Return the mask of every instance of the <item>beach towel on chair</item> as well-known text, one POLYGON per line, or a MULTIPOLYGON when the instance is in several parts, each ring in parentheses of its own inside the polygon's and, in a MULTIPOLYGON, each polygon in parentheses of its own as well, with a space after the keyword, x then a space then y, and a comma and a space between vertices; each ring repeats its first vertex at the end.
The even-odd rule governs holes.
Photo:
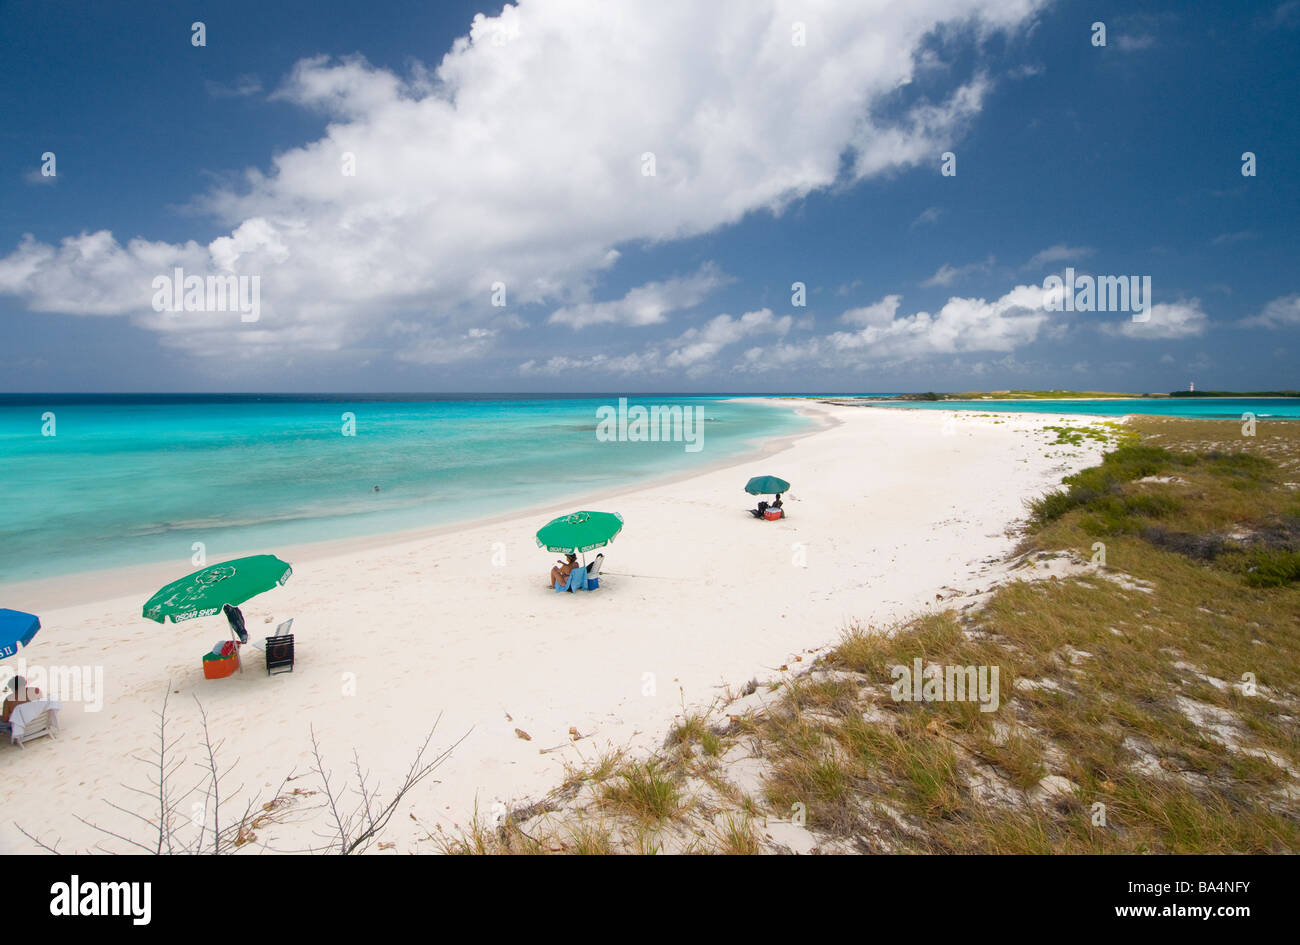
POLYGON ((554 588, 558 592, 568 591, 585 590, 587 582, 587 572, 585 567, 581 566, 574 566, 570 572, 567 584, 562 585, 557 581, 554 588))
POLYGON ((15 708, 11 714, 9 726, 10 741, 21 745, 25 738, 48 733, 49 728, 57 731, 57 711, 63 707, 57 700, 43 699, 21 704, 15 708), (32 732, 28 731, 28 726, 32 727, 32 732), (46 717, 44 721, 40 720, 42 716, 46 717))

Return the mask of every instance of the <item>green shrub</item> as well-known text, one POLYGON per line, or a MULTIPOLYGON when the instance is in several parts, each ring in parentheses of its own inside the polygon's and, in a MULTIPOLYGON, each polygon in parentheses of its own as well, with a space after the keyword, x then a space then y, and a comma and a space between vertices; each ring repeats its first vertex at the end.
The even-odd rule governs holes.
POLYGON ((1075 508, 1086 507, 1094 516, 1082 525, 1085 531, 1095 535, 1137 531, 1138 527, 1131 519, 1130 512, 1155 518, 1177 508, 1176 500, 1147 496, 1140 496, 1120 501, 1114 498, 1121 484, 1159 473, 1180 459, 1164 449, 1137 445, 1123 445, 1104 455, 1101 465, 1085 469, 1064 479, 1067 490, 1049 493, 1028 503, 1032 524, 1041 526, 1060 517, 1075 508))
POLYGON ((1300 581, 1300 552, 1261 549, 1253 552, 1248 558, 1245 582, 1251 587, 1278 587, 1300 581))
POLYGON ((1041 497, 1030 501, 1029 506, 1031 518, 1036 524, 1045 524, 1062 516, 1075 507, 1075 502, 1065 490, 1056 490, 1041 497))
POLYGON ((1213 473, 1258 482, 1266 480, 1275 465, 1265 458, 1246 453, 1225 453, 1218 451, 1211 451, 1201 455, 1201 460, 1213 473))
POLYGON ((1175 497, 1163 494, 1154 493, 1129 496, 1123 500, 1125 508, 1129 513, 1152 518, 1159 518, 1179 510, 1183 504, 1175 497))

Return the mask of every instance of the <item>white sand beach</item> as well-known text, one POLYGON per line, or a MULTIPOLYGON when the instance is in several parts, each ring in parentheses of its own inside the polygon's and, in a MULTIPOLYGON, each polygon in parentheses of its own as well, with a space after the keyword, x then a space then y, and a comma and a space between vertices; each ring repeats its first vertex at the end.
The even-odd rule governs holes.
MULTIPOLYGON (((102 667, 105 692, 100 712, 67 703, 58 738, 0 747, 6 772, 0 851, 36 852, 15 824, 63 851, 127 848, 80 822, 79 817, 142 839, 149 834, 108 802, 149 814, 150 802, 125 786, 147 787, 153 771, 142 761, 157 744, 156 713, 170 684, 169 733, 188 760, 178 778, 187 786, 202 780, 198 698, 221 745, 222 767, 235 765, 224 790, 238 795, 226 817, 253 799, 267 801, 291 772, 290 788, 312 789, 310 729, 314 729, 338 780, 349 776, 354 748, 381 793, 398 783, 436 715, 435 750, 469 733, 439 772, 408 795, 385 836, 387 853, 435 852, 428 832, 465 824, 474 815, 539 796, 562 781, 564 765, 594 758, 606 746, 655 747, 684 706, 707 705, 724 686, 770 676, 800 655, 832 642, 850 620, 879 625, 936 603, 936 595, 988 586, 987 566, 1016 543, 1008 528, 1024 515, 1024 501, 1100 458, 1100 448, 1048 448, 1047 424, 1093 422, 1098 418, 824 406, 811 402, 781 401, 829 421, 823 430, 781 442, 771 453, 686 478, 489 522, 344 546, 273 550, 295 566, 291 581, 243 606, 255 643, 283 619, 295 618, 296 671, 268 678, 259 651, 245 647, 243 674, 206 681, 199 658, 228 632, 222 617, 159 626, 140 617, 141 603, 179 568, 131 569, 108 595, 98 575, 85 602, 63 603, 46 587, 7 604, 41 613, 43 629, 22 655, 29 665, 102 667), (558 595, 545 586, 554 555, 536 548, 534 533, 547 519, 583 506, 618 511, 626 520, 595 593, 558 595), (743 485, 750 476, 771 473, 793 483, 785 520, 769 524, 750 517, 743 485)), ((293 816, 262 828, 244 851, 303 849, 325 822, 293 816)))

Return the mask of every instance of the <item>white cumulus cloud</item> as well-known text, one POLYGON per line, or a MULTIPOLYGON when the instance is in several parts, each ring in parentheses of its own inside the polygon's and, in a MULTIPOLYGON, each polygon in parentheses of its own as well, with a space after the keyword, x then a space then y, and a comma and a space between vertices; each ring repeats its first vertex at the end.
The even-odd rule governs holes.
POLYGON ((1093 254, 1094 250, 1089 247, 1072 247, 1065 244, 1056 244, 1034 254, 1025 264, 1024 269, 1033 269, 1059 262, 1080 260, 1093 254))
POLYGON ((1209 324, 1208 315, 1202 310, 1199 298, 1185 301, 1152 305, 1146 321, 1135 321, 1129 318, 1116 322, 1107 322, 1101 325, 1101 330, 1108 334, 1137 339, 1173 339, 1193 337, 1203 334, 1209 324))
POLYGON ((920 284, 924 287, 942 286, 946 287, 955 282, 975 274, 987 272, 991 269, 996 259, 991 255, 981 262, 977 262, 955 267, 946 263, 941 265, 935 273, 920 284))
MULTIPOLYGON (((229 233, 211 242, 161 243, 135 237, 123 242, 106 230, 75 235, 53 245, 27 238, 0 260, 0 289, 34 311, 127 316, 195 355, 283 357, 287 351, 341 351, 383 341, 394 318, 443 323, 445 335, 486 351, 492 340, 467 336, 489 305, 494 282, 506 284, 510 305, 545 302, 575 313, 621 244, 662 242, 709 232, 759 210, 779 212, 796 198, 845 181, 936 160, 980 109, 992 82, 977 70, 937 101, 918 101, 885 119, 880 109, 914 78, 921 41, 942 24, 982 37, 1026 27, 1043 0, 910 0, 905 4, 775 0, 662 0, 652 3, 591 3, 584 0, 522 0, 494 17, 479 15, 436 66, 399 74, 355 58, 300 61, 272 97, 328 115, 329 124, 320 139, 275 154, 264 168, 247 168, 239 183, 195 198, 229 233), (151 280, 177 266, 197 276, 221 272, 261 276, 262 317, 252 326, 220 313, 165 316, 149 307, 151 280), (791 42, 796 24, 802 24, 806 45, 791 42), (651 153, 656 174, 642 174, 651 153)), ((614 321, 659 316, 627 299, 588 314, 614 321)))
POLYGON ((520 374, 561 376, 572 371, 593 371, 620 375, 681 373, 694 378, 717 368, 717 357, 722 350, 752 336, 771 334, 783 337, 796 323, 792 315, 777 316, 769 309, 765 308, 734 317, 728 314, 720 314, 699 326, 689 328, 677 337, 648 345, 643 351, 617 356, 600 353, 584 356, 555 356, 545 359, 530 359, 519 366, 520 374))
POLYGON ((586 302, 557 309, 548 320, 552 323, 567 324, 577 328, 604 323, 620 323, 633 326, 653 325, 665 321, 669 313, 694 307, 715 290, 731 280, 714 266, 707 264, 691 276, 673 278, 660 282, 651 282, 630 290, 623 298, 604 302, 586 302))
POLYGON ((1244 327, 1259 327, 1271 329, 1300 328, 1300 292, 1270 300, 1257 315, 1241 320, 1240 324, 1244 327))
POLYGON ((1046 299, 1041 287, 1020 285, 997 299, 952 297, 936 313, 922 312, 898 316, 898 296, 888 296, 869 308, 874 310, 869 317, 851 312, 841 318, 865 325, 856 331, 841 331, 799 341, 752 348, 745 352, 741 366, 755 371, 808 362, 828 368, 860 367, 885 361, 902 362, 943 355, 982 351, 1009 352, 1034 342, 1052 318, 1060 317, 1046 309, 1046 299))

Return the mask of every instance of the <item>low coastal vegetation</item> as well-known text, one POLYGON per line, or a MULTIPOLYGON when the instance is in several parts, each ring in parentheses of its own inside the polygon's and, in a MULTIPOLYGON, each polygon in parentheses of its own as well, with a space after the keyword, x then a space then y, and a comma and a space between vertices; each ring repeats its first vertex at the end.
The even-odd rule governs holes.
MULTIPOLYGON (((1089 441, 1102 446, 1114 446, 1132 442, 1137 438, 1137 434, 1122 423, 1111 421, 1100 421, 1086 426, 1048 425, 1042 428, 1046 432, 1055 434, 1055 439, 1048 445, 1055 446, 1059 445, 1082 446, 1089 441)), ((992 416, 992 414, 983 414, 982 416, 992 416)))
POLYGON ((888 400, 929 402, 986 400, 1011 401, 1053 400, 1064 399, 1158 399, 1181 398, 1300 398, 1300 391, 1293 390, 1236 392, 1211 390, 1199 391, 1175 391, 1167 393, 1095 391, 1010 389, 1006 390, 967 392, 937 392, 907 393, 885 396, 842 398, 835 398, 829 402, 851 404, 855 402, 888 400))
MULTIPOLYGON (((1236 422, 1138 418, 1122 431, 1109 430, 1105 458, 1032 503, 1021 545, 990 588, 944 598, 928 611, 892 627, 849 626, 829 649, 799 655, 770 681, 753 680, 704 711, 684 715, 650 758, 613 751, 576 770, 552 794, 493 823, 477 821, 462 833, 434 838, 446 852, 570 853, 653 852, 1203 853, 1295 851, 1300 841, 1300 424, 1276 422, 1244 437, 1236 422), (912 698, 895 680, 920 665, 996 672, 982 698, 912 698)), ((1057 443, 1080 445, 1093 433, 1051 428, 1057 443)))
POLYGON ((1292 390, 1239 392, 1212 390, 1205 390, 1199 391, 1189 390, 1172 392, 1169 397, 1180 398, 1214 398, 1218 397, 1227 398, 1256 397, 1275 398, 1300 397, 1300 391, 1292 390))
POLYGON ((1161 398, 1167 396, 1163 394, 1057 390, 1023 390, 1017 389, 980 392, 956 392, 942 393, 928 392, 921 394, 901 394, 895 399, 922 401, 981 400, 1041 400, 1086 398, 1093 399, 1161 398))

